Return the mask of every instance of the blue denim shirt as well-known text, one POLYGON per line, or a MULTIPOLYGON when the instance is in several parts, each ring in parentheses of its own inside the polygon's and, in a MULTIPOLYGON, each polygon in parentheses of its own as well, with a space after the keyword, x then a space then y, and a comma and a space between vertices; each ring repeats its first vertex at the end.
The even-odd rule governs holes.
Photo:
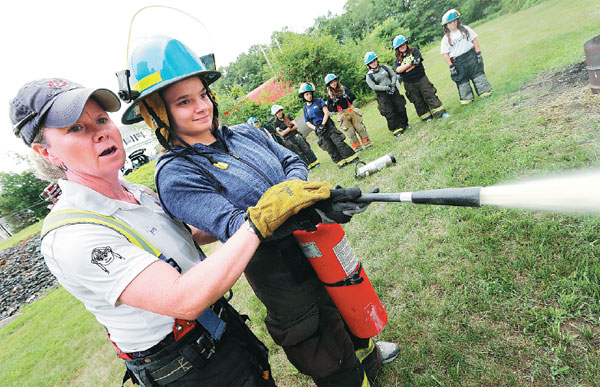
MULTIPOLYGON (((228 168, 222 169, 214 166, 209 159, 183 147, 176 147, 159 158, 157 163, 155 177, 156 187, 164 210, 172 216, 199 229, 215 236, 223 242, 230 238, 244 222, 247 208, 255 205, 265 191, 273 185, 286 180, 298 179, 306 180, 308 175, 306 164, 293 152, 269 139, 265 134, 249 124, 240 124, 229 128, 224 126, 213 134, 229 148, 229 153, 218 148, 194 143, 193 148, 217 162, 225 163, 228 168), (175 152, 182 153, 212 174, 214 178, 183 157, 177 156, 175 152), (218 192, 215 179, 225 188, 224 192, 218 192)), ((288 228, 287 234, 294 228, 289 220, 282 228, 288 228)))

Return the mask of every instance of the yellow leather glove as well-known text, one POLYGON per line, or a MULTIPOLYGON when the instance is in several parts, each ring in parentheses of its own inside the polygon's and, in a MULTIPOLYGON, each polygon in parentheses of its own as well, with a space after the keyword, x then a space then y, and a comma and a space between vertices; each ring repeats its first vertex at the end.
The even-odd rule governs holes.
POLYGON ((329 198, 332 185, 326 182, 308 182, 297 179, 280 183, 269 188, 262 196, 254 207, 247 208, 247 214, 251 224, 257 232, 257 235, 262 239, 269 237, 282 224, 290 217, 296 214, 301 210, 308 207, 321 200, 329 198))

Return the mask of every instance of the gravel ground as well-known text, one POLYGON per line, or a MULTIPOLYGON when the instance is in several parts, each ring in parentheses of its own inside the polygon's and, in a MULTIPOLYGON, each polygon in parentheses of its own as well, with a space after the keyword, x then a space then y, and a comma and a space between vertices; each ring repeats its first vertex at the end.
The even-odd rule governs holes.
POLYGON ((0 251, 0 321, 5 319, 13 315, 18 312, 20 306, 31 302, 44 295, 48 289, 52 288, 57 286, 57 282, 46 266, 39 250, 40 246, 40 240, 38 235, 35 235, 10 248, 0 251))

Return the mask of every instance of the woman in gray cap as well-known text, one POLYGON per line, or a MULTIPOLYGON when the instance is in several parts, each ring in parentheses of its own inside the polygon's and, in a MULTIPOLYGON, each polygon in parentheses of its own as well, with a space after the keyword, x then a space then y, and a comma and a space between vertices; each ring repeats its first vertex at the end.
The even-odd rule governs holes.
POLYGON ((58 182, 63 193, 44 223, 41 250, 47 265, 63 287, 84 304, 106 328, 120 358, 125 359, 127 370, 124 380, 130 377, 145 386, 186 385, 273 386, 266 348, 245 325, 244 320, 227 302, 223 296, 240 276, 259 244, 260 238, 266 237, 292 214, 328 196, 330 187, 327 183, 309 183, 298 180, 287 181, 266 192, 256 206, 248 210, 248 221, 216 252, 207 258, 196 245, 216 240, 212 236, 190 228, 166 215, 149 190, 121 179, 118 173, 126 158, 119 130, 106 113, 119 111, 120 101, 111 91, 104 89, 88 89, 64 79, 42 79, 25 84, 10 104, 10 114, 15 133, 34 151, 39 177, 58 182))

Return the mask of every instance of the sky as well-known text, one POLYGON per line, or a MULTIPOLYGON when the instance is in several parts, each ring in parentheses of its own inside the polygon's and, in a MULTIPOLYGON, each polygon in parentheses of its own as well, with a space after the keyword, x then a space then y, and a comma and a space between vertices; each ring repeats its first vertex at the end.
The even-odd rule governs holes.
MULTIPOLYGON (((198 40, 187 44, 195 51, 202 45, 211 48, 215 55, 217 66, 227 65, 255 44, 269 44, 272 32, 287 28, 292 31, 301 33, 314 24, 315 19, 330 12, 334 15, 341 15, 346 0, 331 0, 271 1, 263 0, 243 1, 169 0, 162 3, 145 0, 112 0, 90 1, 55 0, 49 1, 32 0, 26 1, 11 0, 4 4, 0 20, 3 85, 0 89, 0 99, 3 106, 0 111, 0 172, 22 172, 28 164, 19 164, 14 154, 26 155, 27 147, 13 135, 8 110, 9 103, 23 84, 35 79, 56 77, 65 78, 88 87, 102 87, 117 91, 117 82, 115 72, 126 68, 127 46, 130 23, 135 13, 142 8, 151 5, 166 5, 185 12, 200 21, 202 25, 175 11, 150 9, 141 13, 135 19, 132 38, 132 44, 137 36, 155 32, 148 28, 150 17, 164 11, 164 23, 156 23, 156 33, 168 34, 177 37, 186 33, 176 28, 183 20, 190 26, 198 26, 198 40)), ((119 112, 110 116, 119 126, 124 104, 119 112)))

